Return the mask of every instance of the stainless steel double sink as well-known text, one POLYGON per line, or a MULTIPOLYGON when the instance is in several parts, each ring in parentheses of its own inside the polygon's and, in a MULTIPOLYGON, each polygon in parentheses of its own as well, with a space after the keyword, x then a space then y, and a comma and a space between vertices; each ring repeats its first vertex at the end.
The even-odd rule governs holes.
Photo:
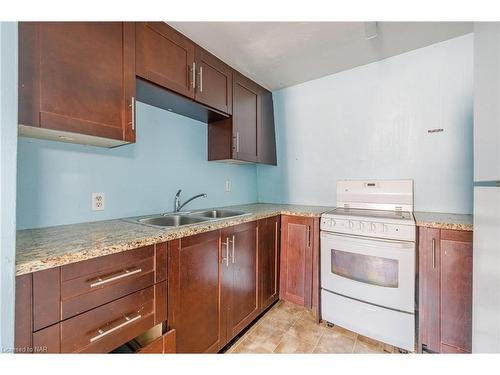
POLYGON ((249 213, 238 211, 219 209, 214 209, 212 210, 208 210, 189 212, 170 213, 133 219, 133 221, 143 224, 158 227, 177 227, 210 221, 218 220, 226 218, 236 217, 250 215, 249 213))

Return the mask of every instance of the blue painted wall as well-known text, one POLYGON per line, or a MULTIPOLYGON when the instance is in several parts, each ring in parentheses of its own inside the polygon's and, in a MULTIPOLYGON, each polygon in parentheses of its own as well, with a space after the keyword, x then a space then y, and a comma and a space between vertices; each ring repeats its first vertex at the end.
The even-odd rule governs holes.
POLYGON ((12 351, 14 344, 14 307, 15 303, 14 282, 15 273, 16 209, 16 158, 17 134, 17 22, 0 22, 0 352, 12 351))
POLYGON ((183 189, 184 199, 204 191, 209 198, 193 201, 188 208, 202 208, 223 205, 250 203, 257 202, 256 166, 250 165, 235 165, 207 161, 207 125, 139 102, 137 112, 137 143, 112 149, 101 148, 25 138, 19 138, 18 149, 17 222, 19 229, 83 222, 172 211, 174 195, 179 188, 183 189), (91 192, 105 192, 105 211, 91 211, 91 192), (232 192, 225 192, 225 180, 231 180, 232 192))
POLYGON ((259 201, 268 202, 322 205, 336 205, 336 180, 370 178, 391 179, 414 178, 415 210, 439 212, 472 213, 473 155, 472 127, 473 123, 473 40, 470 34, 366 65, 274 92, 274 101, 278 148, 278 167, 262 166, 257 167, 259 201), (428 133, 428 129, 442 128, 444 132, 428 133))

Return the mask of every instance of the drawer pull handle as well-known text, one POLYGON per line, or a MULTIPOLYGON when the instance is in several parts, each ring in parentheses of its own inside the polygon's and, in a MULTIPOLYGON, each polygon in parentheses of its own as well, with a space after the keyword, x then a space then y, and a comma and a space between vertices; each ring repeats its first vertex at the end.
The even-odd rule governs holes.
POLYGON ((125 321, 120 324, 113 327, 107 330, 103 328, 98 329, 98 335, 94 336, 95 337, 90 338, 90 342, 93 342, 104 337, 109 334, 118 330, 136 321, 142 317, 143 316, 139 314, 133 317, 125 316, 124 317, 125 321))
POLYGON ((98 278, 96 282, 94 282, 89 286, 92 288, 111 282, 117 280, 142 272, 142 269, 138 268, 140 269, 130 270, 125 270, 124 272, 114 276, 107 278, 104 279, 98 278))

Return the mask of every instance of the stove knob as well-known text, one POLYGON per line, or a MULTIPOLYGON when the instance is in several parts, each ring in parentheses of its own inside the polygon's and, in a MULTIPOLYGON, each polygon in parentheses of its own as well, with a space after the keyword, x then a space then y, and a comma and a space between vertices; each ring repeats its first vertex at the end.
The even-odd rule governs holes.
POLYGON ((353 228, 354 230, 354 222, 350 220, 349 220, 348 224, 348 228, 352 230, 353 228))
POLYGON ((331 226, 334 227, 335 227, 337 223, 336 224, 336 220, 332 219, 331 220, 331 226))
POLYGON ((365 224, 364 222, 360 222, 359 225, 359 229, 362 231, 366 230, 365 229, 365 224))
POLYGON ((389 229, 389 227, 387 225, 383 224, 382 227, 382 231, 383 233, 387 233, 389 229))
POLYGON ((377 231, 377 227, 375 223, 371 223, 370 227, 372 232, 376 232, 377 231))

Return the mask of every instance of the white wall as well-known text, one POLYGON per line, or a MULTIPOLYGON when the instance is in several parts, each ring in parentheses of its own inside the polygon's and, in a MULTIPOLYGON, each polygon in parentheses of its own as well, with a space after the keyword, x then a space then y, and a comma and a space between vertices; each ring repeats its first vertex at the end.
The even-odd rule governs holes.
POLYGON ((0 352, 13 349, 14 343, 14 333, 15 247, 16 215, 16 169, 17 147, 17 23, 0 22, 0 352))
POLYGON ((415 182, 415 210, 467 213, 472 213, 472 178, 473 72, 472 61, 473 45, 472 34, 463 36, 374 63, 274 92, 274 99, 278 144, 278 167, 258 166, 259 201, 324 205, 336 205, 336 180, 359 178, 412 178, 415 182), (443 133, 427 133, 428 129, 443 128, 443 133))

